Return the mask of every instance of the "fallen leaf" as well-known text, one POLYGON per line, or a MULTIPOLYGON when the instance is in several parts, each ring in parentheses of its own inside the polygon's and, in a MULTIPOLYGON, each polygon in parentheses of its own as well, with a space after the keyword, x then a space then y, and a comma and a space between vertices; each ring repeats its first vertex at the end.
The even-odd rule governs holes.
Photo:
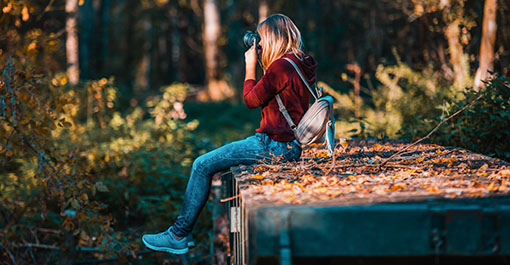
POLYGON ((261 175, 255 175, 250 177, 253 179, 264 179, 265 177, 261 175))
POLYGON ((394 191, 404 190, 406 187, 407 186, 406 183, 400 182, 399 183, 395 183, 391 188, 391 189, 389 190, 394 191))

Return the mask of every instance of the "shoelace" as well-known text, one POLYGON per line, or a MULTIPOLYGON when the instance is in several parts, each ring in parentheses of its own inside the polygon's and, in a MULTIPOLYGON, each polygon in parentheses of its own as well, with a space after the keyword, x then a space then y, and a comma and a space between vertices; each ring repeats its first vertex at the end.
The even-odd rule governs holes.
POLYGON ((166 236, 170 236, 168 232, 169 231, 164 231, 166 232, 161 233, 155 236, 158 238, 160 238, 166 236))

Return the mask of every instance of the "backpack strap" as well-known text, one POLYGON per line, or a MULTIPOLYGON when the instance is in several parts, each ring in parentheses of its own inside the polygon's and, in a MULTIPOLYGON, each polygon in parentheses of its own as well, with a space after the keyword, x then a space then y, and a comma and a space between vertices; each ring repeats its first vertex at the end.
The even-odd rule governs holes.
POLYGON ((279 109, 280 111, 283 115, 290 127, 293 132, 295 132, 297 126, 296 126, 288 112, 285 107, 278 93, 275 97, 279 106, 279 109))
MULTIPOLYGON (((291 129, 294 133, 295 135, 297 126, 296 126, 287 110, 282 101, 278 93, 275 97, 279 106, 279 110, 283 115, 291 129)), ((288 61, 294 68, 312 95, 316 102, 318 99, 318 95, 317 97, 308 83, 295 63, 289 58, 282 58, 288 61)))
POLYGON ((316 100, 318 100, 318 96, 315 95, 312 89, 306 80, 297 66, 290 58, 285 57, 284 59, 290 62, 295 69, 302 80, 306 86, 309 90, 312 95, 315 99, 316 100))

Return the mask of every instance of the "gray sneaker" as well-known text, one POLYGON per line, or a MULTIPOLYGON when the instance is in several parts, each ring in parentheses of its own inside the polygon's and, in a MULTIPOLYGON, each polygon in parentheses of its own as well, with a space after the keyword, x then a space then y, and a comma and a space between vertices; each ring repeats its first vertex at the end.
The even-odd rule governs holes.
POLYGON ((146 247, 152 250, 159 251, 163 251, 175 254, 184 254, 188 252, 189 248, 188 246, 189 242, 187 237, 184 237, 180 240, 175 239, 169 230, 156 234, 149 234, 143 235, 142 240, 146 247))
MULTIPOLYGON (((193 237, 191 233, 187 236, 186 235, 187 240, 187 244, 190 249, 195 247, 195 242, 193 237)), ((170 228, 166 231, 171 231, 172 226, 170 226, 170 228)))

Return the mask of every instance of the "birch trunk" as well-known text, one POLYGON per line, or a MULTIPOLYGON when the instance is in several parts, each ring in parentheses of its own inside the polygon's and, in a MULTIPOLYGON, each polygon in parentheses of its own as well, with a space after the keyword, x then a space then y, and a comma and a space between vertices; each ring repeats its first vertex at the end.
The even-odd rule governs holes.
POLYGON ((77 23, 78 0, 66 0, 65 10, 67 15, 65 28, 66 32, 66 49, 67 71, 68 78, 70 84, 75 85, 79 82, 79 53, 78 46, 77 23))
MULTIPOLYGON (((207 89, 207 97, 213 101, 217 101, 233 96, 233 91, 224 80, 219 80, 218 65, 218 55, 219 51, 218 46, 218 40, 220 36, 221 29, 220 24, 220 17, 218 7, 216 0, 204 0, 203 4, 204 12, 203 43, 204 47, 206 84, 207 89)), ((200 100, 204 100, 206 96, 199 96, 200 100)))
POLYGON ((484 14, 482 28, 482 35, 481 39, 480 52, 479 67, 476 72, 474 84, 474 89, 478 89, 484 85, 482 81, 487 79, 490 75, 487 71, 493 71, 494 47, 496 36, 497 27, 496 18, 497 0, 486 0, 484 6, 484 14))
POLYGON ((461 16, 463 16, 463 12, 455 13, 454 10, 451 10, 453 4, 448 0, 441 0, 440 5, 444 8, 447 13, 447 16, 456 16, 458 17, 448 22, 445 32, 445 36, 448 42, 448 49, 450 57, 450 62, 453 68, 454 80, 454 86, 459 90, 465 89, 466 87, 471 85, 470 81, 469 72, 469 67, 468 58, 466 54, 464 54, 463 48, 460 42, 460 24, 461 16))
POLYGON ((259 23, 260 23, 265 20, 268 16, 269 10, 268 4, 266 0, 260 0, 259 5, 259 23))

